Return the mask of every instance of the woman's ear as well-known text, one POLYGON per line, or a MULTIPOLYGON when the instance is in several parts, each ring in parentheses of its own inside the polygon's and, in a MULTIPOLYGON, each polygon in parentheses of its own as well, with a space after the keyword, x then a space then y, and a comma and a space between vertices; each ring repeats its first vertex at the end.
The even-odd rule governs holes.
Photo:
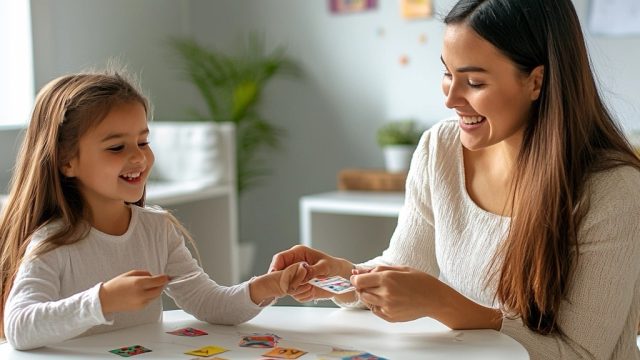
POLYGON ((544 74, 544 65, 539 65, 531 71, 529 77, 529 81, 531 88, 531 100, 536 102, 540 96, 541 89, 543 84, 544 74))

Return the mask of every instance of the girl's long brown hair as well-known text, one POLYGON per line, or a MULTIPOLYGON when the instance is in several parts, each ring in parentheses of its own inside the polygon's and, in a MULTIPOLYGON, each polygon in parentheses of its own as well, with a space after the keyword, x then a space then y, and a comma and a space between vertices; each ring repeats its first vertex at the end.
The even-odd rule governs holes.
MULTIPOLYGON (((54 80, 44 86, 37 96, 32 116, 19 152, 15 169, 10 184, 10 193, 0 217, 0 292, 2 297, 0 305, 0 337, 4 337, 4 308, 18 269, 23 259, 31 237, 36 230, 54 221, 59 221, 62 225, 57 232, 41 242, 32 254, 37 256, 67 244, 73 244, 86 236, 90 228, 85 218, 90 215, 73 179, 64 177, 59 169, 77 155, 79 138, 88 130, 98 125, 113 107, 125 103, 137 102, 143 105, 148 115, 150 111, 148 102, 134 81, 117 71, 109 70, 101 73, 86 73, 64 76, 54 80)), ((191 237, 172 215, 168 214, 170 219, 192 244, 191 237)), ((133 205, 144 206, 145 195, 133 205)))
POLYGON ((497 279, 496 297, 507 312, 520 317, 528 328, 541 334, 557 331, 557 318, 561 302, 565 296, 572 269, 578 258, 578 229, 589 207, 589 189, 585 188, 588 177, 597 172, 628 164, 640 169, 640 162, 601 99, 592 72, 580 24, 571 0, 460 0, 444 19, 445 24, 465 24, 493 45, 516 64, 524 75, 541 65, 545 67, 540 99, 534 103, 532 114, 524 133, 523 143, 516 163, 512 193, 512 208, 510 228, 506 238, 494 259, 489 279, 497 279))

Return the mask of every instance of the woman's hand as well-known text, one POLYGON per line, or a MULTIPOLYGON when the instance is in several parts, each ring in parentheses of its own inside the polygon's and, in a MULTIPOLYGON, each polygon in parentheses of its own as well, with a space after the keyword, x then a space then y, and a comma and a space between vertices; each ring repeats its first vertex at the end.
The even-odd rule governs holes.
POLYGON ((438 295, 440 281, 426 273, 408 267, 396 266, 379 266, 369 270, 359 271, 355 270, 351 280, 357 291, 361 301, 369 307, 374 314, 390 322, 408 321, 431 315, 434 308, 438 307, 441 300, 438 295))
MULTIPOLYGON (((309 264, 306 277, 300 286, 290 289, 289 294, 298 301, 304 302, 316 299, 331 298, 334 294, 305 283, 313 278, 319 278, 337 275, 347 278, 351 275, 353 264, 346 260, 334 257, 315 249, 300 245, 296 245, 290 249, 274 255, 268 271, 271 272, 281 270, 295 263, 302 262, 309 264)), ((353 293, 345 296, 348 297, 353 297, 353 293)))
POLYGON ((153 276, 148 271, 138 270, 133 270, 120 275, 102 284, 99 292, 99 296, 104 316, 114 312, 130 311, 142 309, 149 303, 160 296, 165 286, 169 281, 168 275, 157 275, 153 276))
POLYGON ((435 319, 452 329, 489 329, 500 330, 502 323, 502 312, 497 309, 483 306, 469 299, 436 278, 424 272, 405 266, 381 266, 368 270, 354 270, 351 281, 359 295, 361 301, 369 306, 374 314, 390 322, 408 321, 427 316, 435 319))

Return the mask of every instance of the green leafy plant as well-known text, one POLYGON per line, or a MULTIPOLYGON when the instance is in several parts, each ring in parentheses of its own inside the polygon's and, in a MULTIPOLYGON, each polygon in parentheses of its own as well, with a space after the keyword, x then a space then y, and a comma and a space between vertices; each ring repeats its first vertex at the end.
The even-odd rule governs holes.
POLYGON ((264 163, 264 149, 277 149, 284 134, 284 130, 272 124, 259 113, 258 109, 266 84, 277 75, 299 76, 301 72, 297 64, 285 55, 285 50, 281 46, 269 52, 265 49, 263 37, 252 32, 246 39, 243 51, 238 55, 232 56, 201 45, 192 39, 170 39, 170 45, 180 56, 185 74, 198 90, 207 105, 207 113, 203 114, 193 109, 189 112, 192 118, 217 122, 234 122, 236 129, 237 187, 239 193, 256 184, 260 178, 270 173, 264 163))
POLYGON ((401 120, 388 123, 377 130, 377 141, 379 146, 383 147, 391 145, 416 145, 418 142, 422 134, 423 130, 419 128, 414 120, 401 120))

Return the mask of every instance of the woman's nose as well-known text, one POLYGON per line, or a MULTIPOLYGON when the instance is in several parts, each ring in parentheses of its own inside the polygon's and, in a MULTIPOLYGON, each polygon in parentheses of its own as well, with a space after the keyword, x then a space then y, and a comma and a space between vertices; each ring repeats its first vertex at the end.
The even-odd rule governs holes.
POLYGON ((460 95, 459 87, 455 85, 452 81, 448 81, 447 83, 443 83, 443 90, 445 97, 445 106, 451 109, 464 105, 465 99, 460 95))

